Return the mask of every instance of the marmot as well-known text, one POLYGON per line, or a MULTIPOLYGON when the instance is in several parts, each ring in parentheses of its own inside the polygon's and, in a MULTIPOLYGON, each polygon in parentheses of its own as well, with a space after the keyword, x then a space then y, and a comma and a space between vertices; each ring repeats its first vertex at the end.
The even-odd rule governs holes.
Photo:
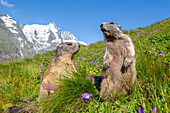
POLYGON ((103 78, 101 85, 100 97, 103 98, 107 98, 109 94, 114 95, 120 95, 123 93, 127 94, 129 89, 130 82, 134 82, 136 78, 136 74, 135 61, 136 63, 135 56, 135 51, 134 46, 131 39, 128 35, 124 34, 122 30, 121 31, 121 26, 113 22, 105 22, 100 25, 102 31, 107 41, 106 48, 106 52, 104 58, 102 73, 104 77, 103 78))
POLYGON ((48 92, 48 91, 44 89, 47 87, 48 90, 48 87, 49 87, 51 92, 57 88, 57 84, 55 83, 58 83, 57 78, 64 78, 61 76, 67 76, 69 71, 70 72, 76 71, 74 66, 73 63, 73 58, 76 53, 80 50, 80 45, 77 43, 66 42, 59 45, 56 50, 56 57, 52 60, 44 74, 43 77, 41 84, 40 83, 39 98, 38 96, 39 102, 42 97, 47 96, 48 92), (48 84, 50 86, 46 86, 48 84))

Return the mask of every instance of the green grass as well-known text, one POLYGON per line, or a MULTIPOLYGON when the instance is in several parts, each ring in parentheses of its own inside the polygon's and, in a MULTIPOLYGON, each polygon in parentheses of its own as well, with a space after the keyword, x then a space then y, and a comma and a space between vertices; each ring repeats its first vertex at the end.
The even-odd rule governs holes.
MULTIPOLYGON (((143 107, 146 113, 152 110, 153 105, 157 107, 157 113, 168 113, 170 104, 170 81, 169 77, 170 70, 169 66, 170 58, 170 18, 162 21, 143 28, 138 28, 134 30, 124 31, 126 34, 130 35, 134 42, 136 53, 136 59, 137 79, 134 86, 130 86, 130 90, 129 95, 125 95, 121 97, 113 97, 113 100, 104 101, 100 100, 98 91, 94 85, 94 81, 87 80, 87 75, 101 76, 102 64, 103 60, 102 58, 105 52, 106 42, 102 41, 97 42, 88 46, 82 46, 79 52, 75 55, 74 60, 75 66, 79 74, 75 73, 71 76, 75 77, 61 80, 63 84, 57 88, 58 93, 54 96, 51 96, 50 106, 53 113, 66 112, 66 113, 71 112, 76 113, 80 112, 89 113, 110 113, 114 112, 116 113, 120 113, 124 111, 127 113, 138 112, 139 107, 143 107), (80 95, 84 93, 91 93, 92 97, 88 100, 83 99, 80 95), (163 55, 159 54, 161 51, 163 55)), ((45 53, 36 55, 32 58, 27 58, 16 61, 7 62, 0 65, 0 111, 5 112, 7 111, 7 108, 16 105, 26 105, 33 109, 34 112, 48 112, 48 101, 37 103, 37 101, 40 83, 44 72, 51 60, 49 57, 55 56, 55 50, 53 51, 49 51, 45 53), (38 109, 38 105, 42 105, 41 109, 38 109)))

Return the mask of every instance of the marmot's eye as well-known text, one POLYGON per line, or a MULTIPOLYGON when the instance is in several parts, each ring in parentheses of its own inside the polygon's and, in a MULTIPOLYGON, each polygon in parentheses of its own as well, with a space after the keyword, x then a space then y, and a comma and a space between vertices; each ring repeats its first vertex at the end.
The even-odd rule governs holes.
POLYGON ((114 24, 114 22, 110 22, 110 24, 114 24))
POLYGON ((67 44, 67 45, 71 46, 73 44, 71 43, 67 44))

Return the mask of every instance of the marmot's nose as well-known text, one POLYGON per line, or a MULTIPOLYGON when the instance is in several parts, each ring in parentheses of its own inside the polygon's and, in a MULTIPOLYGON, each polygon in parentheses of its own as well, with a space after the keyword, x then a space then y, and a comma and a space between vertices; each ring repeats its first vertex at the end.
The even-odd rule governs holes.
POLYGON ((101 24, 100 26, 102 29, 103 25, 103 24, 101 24))
POLYGON ((102 32, 107 31, 105 27, 105 25, 104 27, 102 23, 101 26, 100 24, 101 30, 102 32))

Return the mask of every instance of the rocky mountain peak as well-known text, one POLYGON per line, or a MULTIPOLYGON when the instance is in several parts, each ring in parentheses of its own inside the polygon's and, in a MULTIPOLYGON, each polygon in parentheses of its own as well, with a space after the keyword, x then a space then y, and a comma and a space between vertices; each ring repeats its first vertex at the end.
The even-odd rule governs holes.
POLYGON ((20 59, 21 58, 30 57, 36 54, 36 53, 31 43, 28 41, 23 33, 21 28, 19 24, 12 18, 8 15, 7 14, 4 14, 0 15, 0 62, 4 61, 5 58, 5 61, 13 59, 14 60, 20 59))
MULTIPOLYGON (((16 57, 17 55, 17 59, 21 58, 30 57, 38 53, 42 53, 51 50, 56 49, 56 48, 60 43, 67 42, 78 42, 77 38, 70 32, 65 30, 61 31, 59 27, 56 26, 54 22, 50 22, 49 24, 45 25, 34 24, 30 25, 24 24, 25 25, 20 25, 12 18, 9 15, 5 14, 0 14, 0 60, 1 62, 2 55, 4 59, 4 54, 12 57, 16 57)), ((88 45, 87 44, 81 41, 79 41, 81 44, 86 45, 88 45)))
POLYGON ((6 16, 4 17, 9 17, 9 15, 7 14, 0 14, 0 17, 6 16))

